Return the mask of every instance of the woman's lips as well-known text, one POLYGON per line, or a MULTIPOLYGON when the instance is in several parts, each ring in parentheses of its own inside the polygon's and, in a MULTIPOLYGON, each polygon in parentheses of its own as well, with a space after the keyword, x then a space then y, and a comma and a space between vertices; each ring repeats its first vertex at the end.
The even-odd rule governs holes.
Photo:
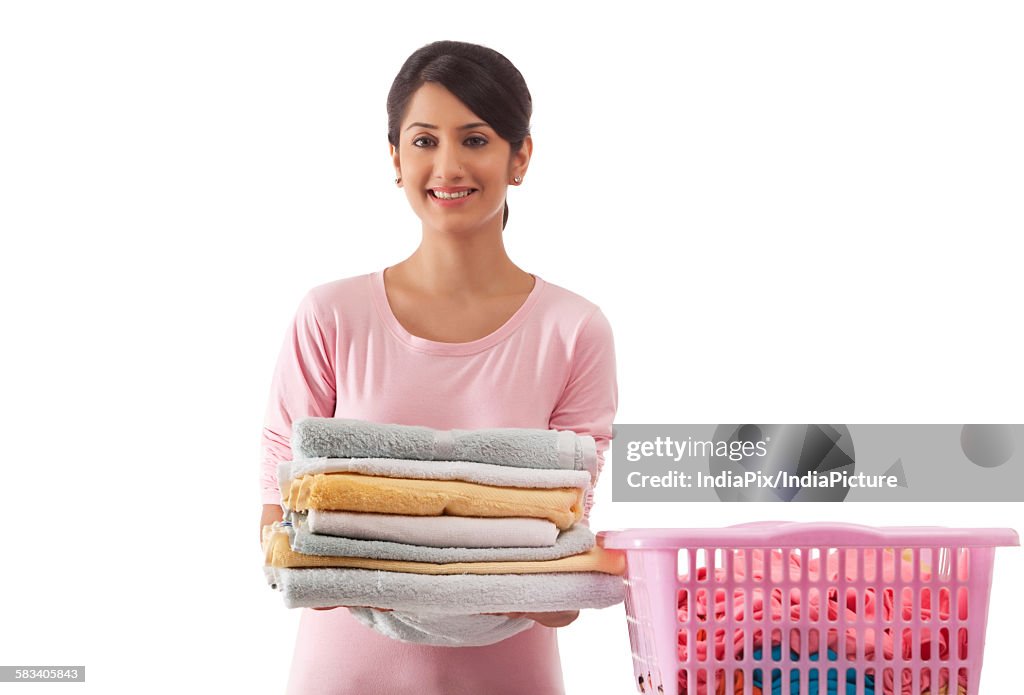
POLYGON ((442 207, 455 207, 463 204, 470 199, 472 195, 476 193, 477 189, 463 187, 458 188, 440 188, 428 189, 428 195, 434 203, 442 207))

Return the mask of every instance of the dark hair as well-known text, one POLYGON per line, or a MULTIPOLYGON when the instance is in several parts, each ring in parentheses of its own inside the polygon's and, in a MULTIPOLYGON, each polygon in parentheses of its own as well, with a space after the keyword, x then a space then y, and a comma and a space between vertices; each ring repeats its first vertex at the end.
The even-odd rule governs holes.
MULTIPOLYGON (((426 82, 437 83, 452 93, 474 113, 488 123, 500 137, 509 142, 513 155, 519 151, 529 131, 529 124, 532 111, 532 99, 524 78, 515 66, 500 53, 484 46, 456 41, 437 41, 422 47, 409 56, 399 71, 390 89, 387 100, 388 126, 388 140, 395 148, 399 148, 399 130, 412 95, 426 82)), ((507 202, 503 214, 503 229, 508 218, 507 202)))

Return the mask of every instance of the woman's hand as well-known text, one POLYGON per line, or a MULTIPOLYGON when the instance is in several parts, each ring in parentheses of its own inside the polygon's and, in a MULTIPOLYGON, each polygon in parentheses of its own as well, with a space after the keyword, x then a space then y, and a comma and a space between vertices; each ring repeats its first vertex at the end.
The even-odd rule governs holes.
POLYGON ((263 527, 267 526, 277 521, 283 521, 283 510, 280 505, 272 504, 264 504, 261 518, 260 531, 261 547, 262 545, 262 535, 263 527))
POLYGON ((563 627, 569 625, 577 619, 579 615, 579 610, 573 611, 547 612, 530 613, 526 612, 518 613, 508 613, 500 614, 515 618, 522 617, 531 619, 540 624, 548 627, 555 628, 563 627))

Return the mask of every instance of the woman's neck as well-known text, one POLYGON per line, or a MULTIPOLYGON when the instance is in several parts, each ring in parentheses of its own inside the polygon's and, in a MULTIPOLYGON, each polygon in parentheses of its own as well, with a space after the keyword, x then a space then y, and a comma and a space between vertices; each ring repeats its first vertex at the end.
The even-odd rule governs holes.
POLYGON ((533 277, 514 264, 508 256, 499 236, 496 241, 478 236, 470 239, 432 238, 425 235, 421 244, 409 258, 389 268, 387 275, 389 283, 434 296, 499 295, 529 292, 533 285, 533 277))

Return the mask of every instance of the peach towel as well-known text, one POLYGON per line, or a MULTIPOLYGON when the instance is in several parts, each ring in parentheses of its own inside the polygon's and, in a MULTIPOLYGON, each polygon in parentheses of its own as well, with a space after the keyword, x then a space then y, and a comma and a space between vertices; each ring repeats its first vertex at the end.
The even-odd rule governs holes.
POLYGON ((293 511, 305 511, 311 509, 400 514, 418 516, 521 517, 548 519, 563 531, 581 519, 585 491, 579 488, 555 488, 549 489, 500 487, 460 481, 424 480, 379 477, 348 473, 329 473, 304 476, 292 481, 281 491, 285 506, 293 511))
POLYGON ((528 574, 570 572, 595 572, 622 576, 625 572, 625 556, 622 552, 595 547, 584 553, 554 560, 534 561, 431 563, 347 557, 332 557, 295 553, 290 547, 287 534, 279 530, 276 524, 264 527, 263 538, 266 564, 273 567, 292 568, 340 567, 435 575, 462 574, 528 574))

